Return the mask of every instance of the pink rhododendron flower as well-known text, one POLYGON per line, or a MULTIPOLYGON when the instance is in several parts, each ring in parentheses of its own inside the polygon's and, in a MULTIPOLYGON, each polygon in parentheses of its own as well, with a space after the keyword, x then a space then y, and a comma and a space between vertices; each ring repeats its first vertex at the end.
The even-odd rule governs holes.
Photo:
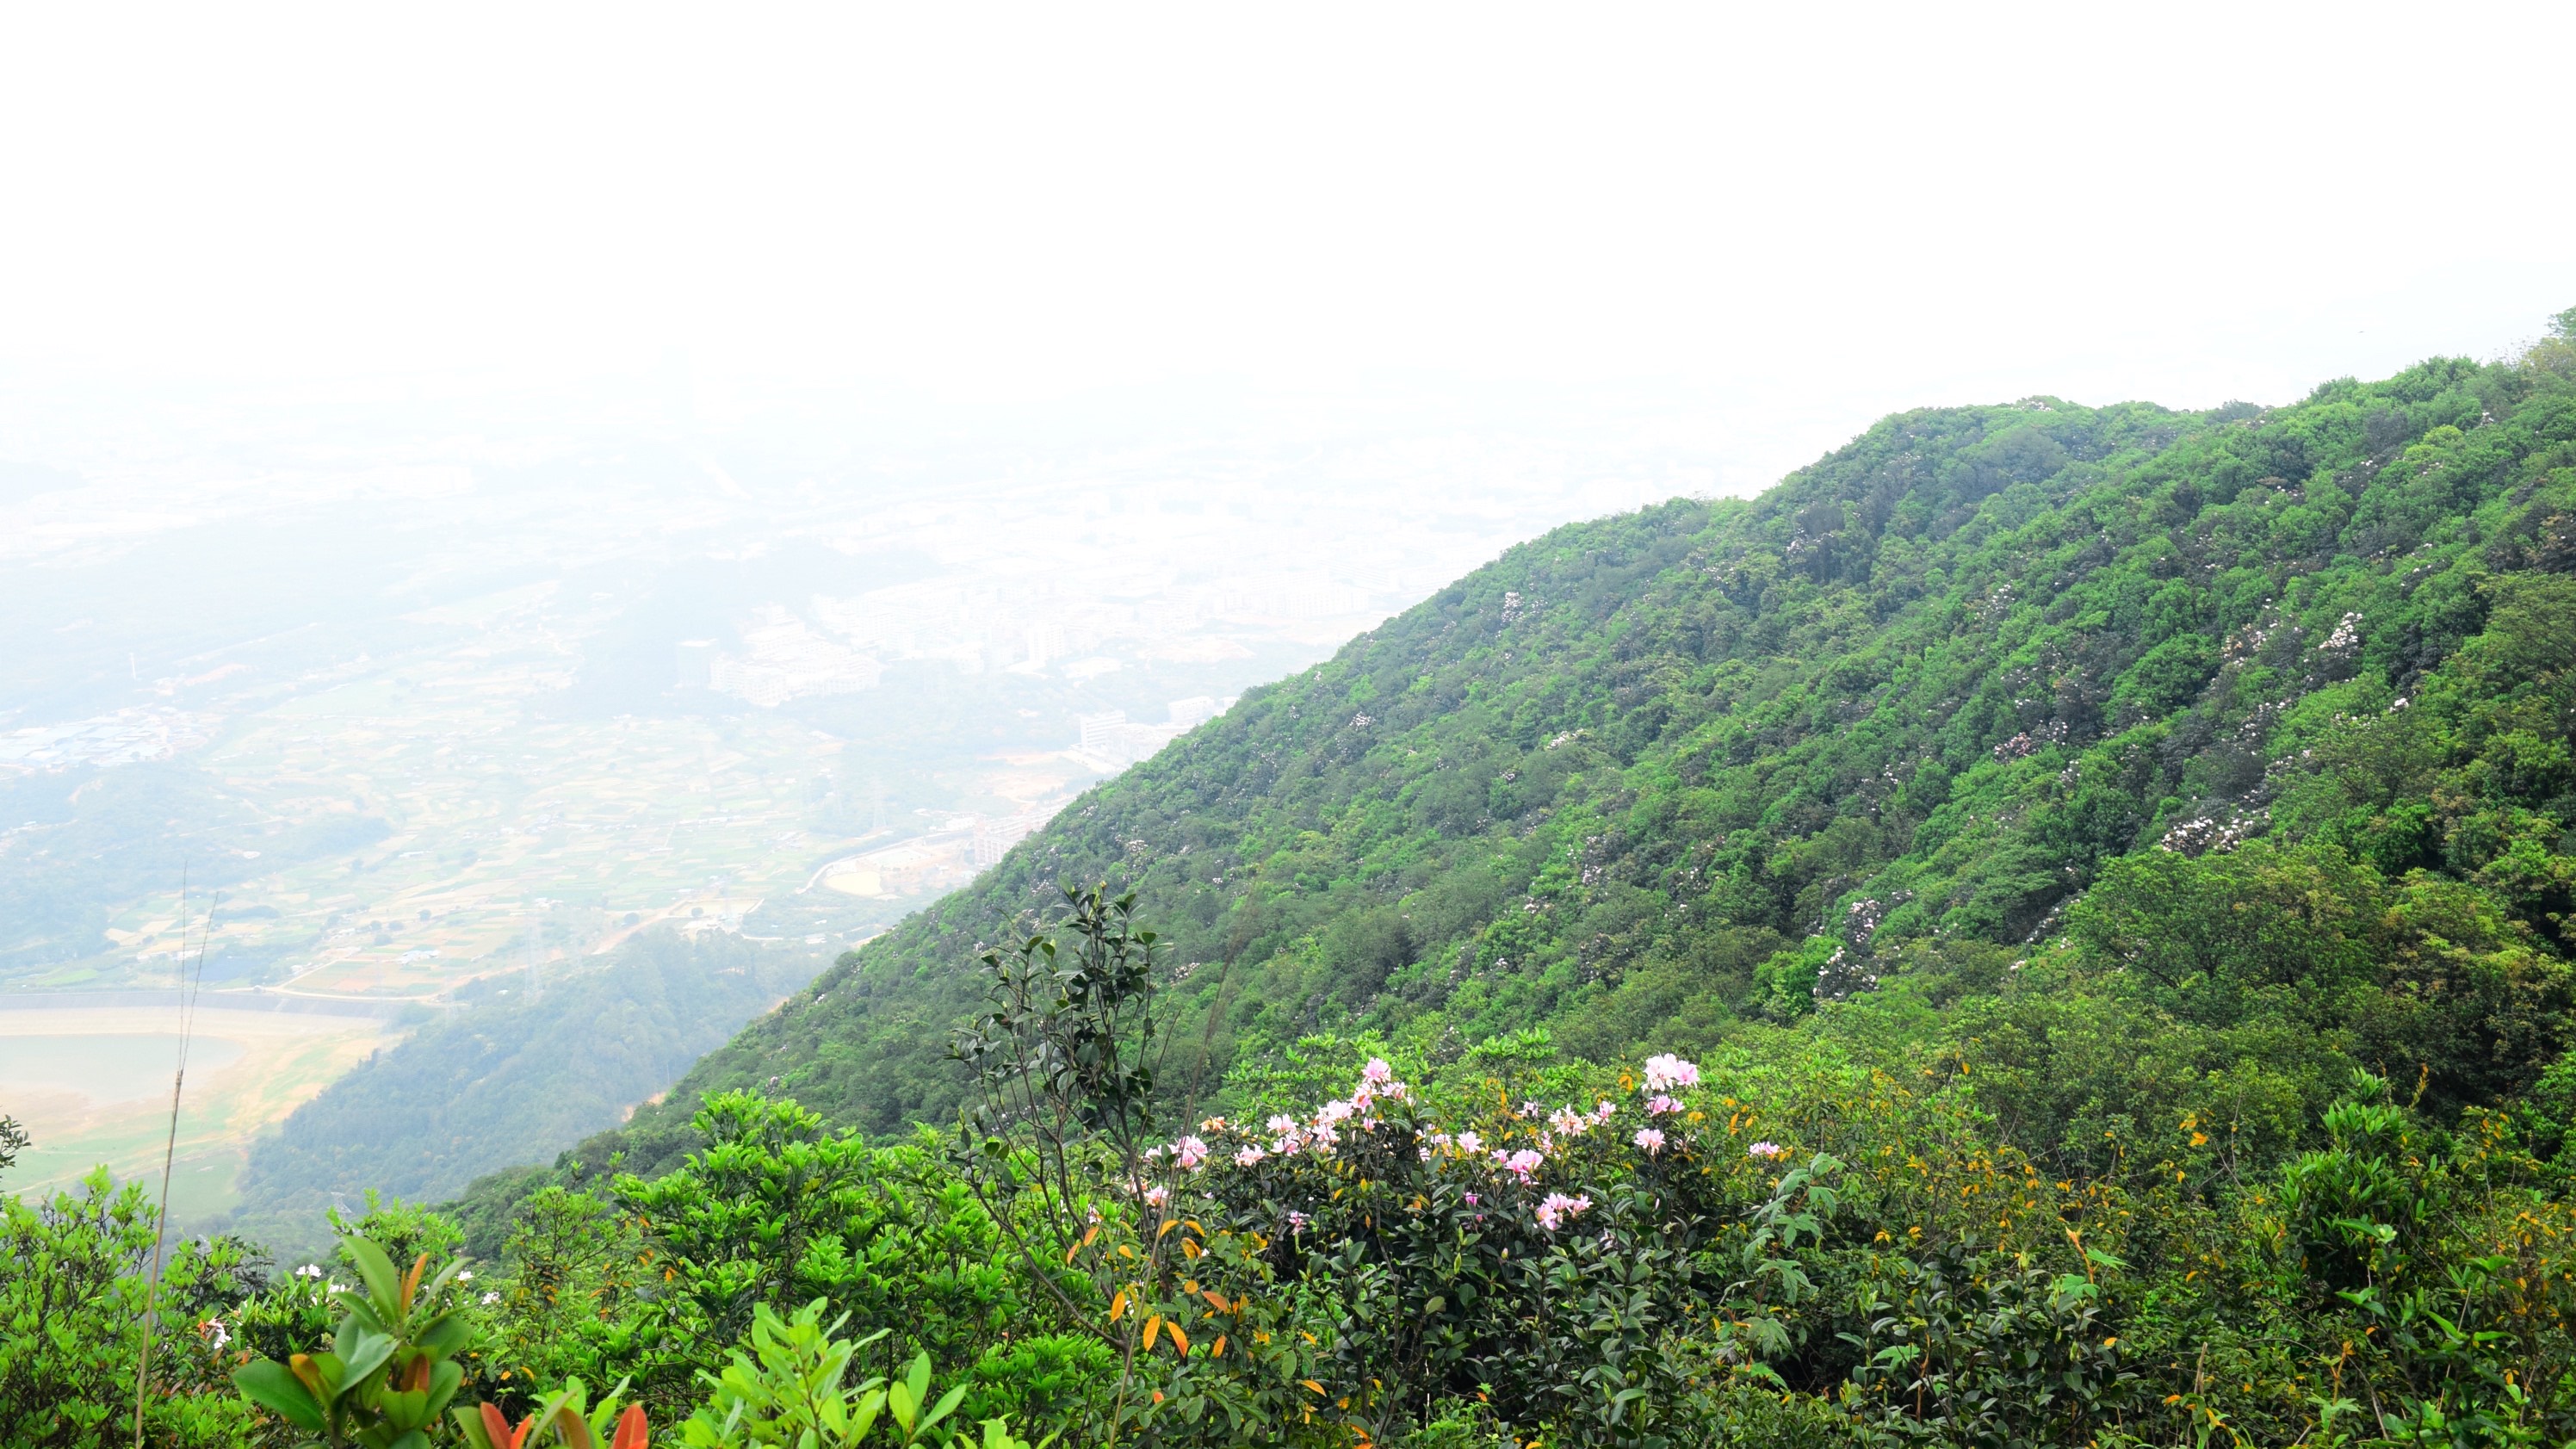
POLYGON ((1265 1159, 1268 1155, 1262 1147, 1256 1144, 1245 1146, 1235 1154, 1233 1160, 1238 1167, 1247 1168, 1255 1166, 1265 1159))
POLYGON ((1468 1192, 1464 1194, 1464 1202, 1471 1206, 1478 1205, 1480 1200, 1477 1194, 1473 1192, 1468 1192))
POLYGON ((1520 1177, 1523 1182, 1527 1182, 1531 1173, 1543 1164, 1545 1159, 1542 1154, 1534 1150, 1523 1148, 1506 1155, 1498 1151, 1493 1156, 1498 1165, 1520 1177))
POLYGON ((1595 1123, 1590 1117, 1569 1107, 1562 1107, 1550 1115, 1548 1121, 1552 1130, 1570 1137, 1580 1135, 1595 1123))
POLYGON ((1347 1120, 1354 1115, 1357 1110, 1350 1101, 1336 1100, 1324 1104, 1317 1112, 1315 1121, 1319 1128, 1328 1126, 1347 1120))
POLYGON ((1536 1220, 1549 1232, 1557 1231, 1568 1217, 1582 1215, 1592 1205, 1589 1196, 1569 1197, 1561 1193, 1550 1192, 1535 1211, 1536 1220))
POLYGON ((1614 1104, 1607 1100, 1602 1100, 1597 1105, 1593 1113, 1595 1120, 1601 1122, 1606 1122, 1614 1116, 1617 1110, 1614 1104))
POLYGON ((1276 1114, 1269 1118, 1266 1124, 1267 1130, 1274 1134, 1285 1134, 1297 1132, 1300 1125, 1295 1118, 1286 1114, 1276 1114))
POLYGON ((1461 1152, 1472 1154, 1482 1150, 1481 1135, 1474 1131, 1461 1131, 1455 1138, 1455 1144, 1461 1152))
POLYGON ((1143 1201, 1148 1205, 1158 1209, 1169 1202, 1170 1192, 1166 1186, 1156 1185, 1143 1192, 1143 1201))
POLYGON ((1659 1155, 1666 1143, 1665 1134, 1658 1129, 1644 1128, 1635 1133, 1633 1140, 1636 1146, 1646 1151, 1650 1156, 1659 1155))
POLYGON ((1544 1110, 1538 1102, 1532 1100, 1524 1102, 1518 1110, 1518 1116, 1524 1119, 1533 1119, 1542 1115, 1544 1110))
POLYGON ((1750 1145, 1747 1150, 1749 1156, 1759 1159, 1770 1159, 1785 1156, 1787 1149, 1774 1142, 1763 1140, 1750 1145))
POLYGON ((1645 1110, 1649 1116, 1663 1115, 1677 1113, 1682 1110, 1682 1103, 1667 1095, 1658 1094, 1645 1104, 1645 1110))
POLYGON ((1660 1093, 1676 1088, 1685 1088, 1698 1085, 1701 1075, 1696 1065, 1673 1054, 1663 1054, 1648 1058, 1644 1067, 1644 1085, 1647 1090, 1660 1093))
POLYGON ((1184 1137, 1172 1145, 1177 1164, 1185 1171, 1195 1171, 1204 1163, 1209 1154, 1208 1146, 1202 1139, 1194 1135, 1184 1137))
POLYGON ((1292 1230, 1301 1231, 1311 1222, 1311 1218, 1301 1211, 1291 1210, 1287 1215, 1292 1230))
POLYGON ((1373 1058, 1363 1068, 1361 1074, 1363 1082, 1374 1085, 1384 1085, 1392 1082, 1394 1078, 1390 1065, 1382 1058, 1373 1058))

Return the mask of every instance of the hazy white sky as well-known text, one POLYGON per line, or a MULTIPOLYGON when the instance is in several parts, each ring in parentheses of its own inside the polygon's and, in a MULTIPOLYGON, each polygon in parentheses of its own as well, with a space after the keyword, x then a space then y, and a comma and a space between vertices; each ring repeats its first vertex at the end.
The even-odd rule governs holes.
POLYGON ((1592 391, 1647 385, 1710 421, 1781 407, 1838 437, 1888 407, 2053 392, 2089 401, 2287 399, 2332 374, 2383 372, 2432 351, 2499 353, 2576 299, 2576 212, 2569 102, 2576 4, 2537 6, 1131 6, 17 6, 0 22, 0 377, 309 379, 442 372, 547 381, 680 353, 733 388, 861 386, 889 378, 973 405, 1221 375, 1297 390, 1392 374, 1592 391))

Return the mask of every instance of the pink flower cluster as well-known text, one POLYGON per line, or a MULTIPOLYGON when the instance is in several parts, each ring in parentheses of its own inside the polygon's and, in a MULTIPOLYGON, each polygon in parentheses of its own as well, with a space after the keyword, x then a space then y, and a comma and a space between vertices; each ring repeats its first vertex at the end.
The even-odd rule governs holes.
POLYGON ((1559 1230, 1567 1217, 1582 1215, 1593 1205, 1588 1195, 1570 1197, 1558 1192, 1549 1192, 1535 1211, 1536 1221, 1550 1233, 1559 1230))
POLYGON ((1583 1113, 1569 1105, 1561 1107, 1548 1116, 1549 1126, 1554 1132, 1568 1137, 1579 1136, 1595 1126, 1607 1122, 1616 1112, 1614 1105, 1604 1099, 1589 1113, 1583 1113))
POLYGON ((1666 1145, 1666 1137, 1662 1131, 1650 1127, 1639 1130, 1633 1137, 1634 1144, 1652 1156, 1659 1155, 1666 1145))
POLYGON ((1699 1085, 1700 1073, 1696 1065, 1673 1054, 1663 1054, 1649 1058, 1644 1065, 1644 1084, 1647 1091, 1659 1093, 1699 1085))
POLYGON ((1787 1149, 1774 1142, 1763 1140, 1750 1145, 1747 1150, 1748 1155, 1757 1159, 1774 1159, 1787 1155, 1787 1149))
POLYGON ((1533 1172, 1545 1162, 1542 1152, 1525 1148, 1516 1150, 1508 1154, 1498 1150, 1492 1154, 1492 1160, 1499 1166, 1517 1176, 1522 1183, 1527 1184, 1533 1172))
POLYGON ((1383 1123, 1377 1109, 1381 1102, 1410 1100, 1410 1088, 1395 1076, 1392 1068, 1384 1059, 1371 1059, 1362 1069, 1359 1080, 1349 1097, 1324 1103, 1307 1122, 1285 1113, 1270 1116, 1265 1125, 1274 1138, 1260 1156, 1250 1156, 1250 1149, 1236 1154, 1238 1165, 1250 1166, 1271 1155, 1286 1156, 1310 1149, 1328 1157, 1340 1143, 1345 1125, 1372 1132, 1383 1123))

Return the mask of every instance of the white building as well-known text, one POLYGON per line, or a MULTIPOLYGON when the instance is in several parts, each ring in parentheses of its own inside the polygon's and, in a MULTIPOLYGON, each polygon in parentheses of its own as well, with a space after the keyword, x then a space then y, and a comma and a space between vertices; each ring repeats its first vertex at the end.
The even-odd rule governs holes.
POLYGON ((883 673, 882 665, 875 659, 821 637, 784 610, 772 607, 760 610, 753 625, 743 631, 744 656, 719 655, 710 663, 708 687, 765 708, 807 695, 845 693, 876 687, 883 673))
POLYGON ((1076 715, 1076 722, 1079 732, 1079 748, 1091 753, 1105 753, 1112 741, 1116 740, 1127 721, 1123 710, 1113 710, 1092 714, 1076 715))

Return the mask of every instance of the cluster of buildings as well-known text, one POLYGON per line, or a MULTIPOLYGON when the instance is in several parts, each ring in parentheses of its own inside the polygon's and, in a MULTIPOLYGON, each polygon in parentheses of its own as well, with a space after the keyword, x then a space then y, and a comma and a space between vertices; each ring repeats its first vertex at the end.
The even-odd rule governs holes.
POLYGON ((677 647, 678 683, 684 687, 702 687, 767 708, 801 696, 847 693, 876 687, 884 670, 876 658, 821 636, 784 608, 765 605, 742 632, 742 653, 723 652, 710 640, 682 641, 677 647))
POLYGON ((1230 709, 1235 699, 1199 696, 1168 703, 1168 721, 1158 724, 1128 721, 1125 711, 1117 710, 1075 716, 1079 734, 1073 753, 1106 774, 1150 757, 1181 733, 1230 709))
POLYGON ((24 728, 0 735, 0 777, 57 771, 86 765, 100 768, 166 758, 211 740, 219 723, 216 717, 165 708, 137 707, 66 724, 24 728))
POLYGON ((1402 599, 1405 580, 1374 588, 1319 572, 1263 574, 1207 585, 1082 579, 1035 571, 988 577, 951 577, 882 588, 847 597, 816 595, 808 602, 807 619, 775 604, 755 611, 735 649, 707 639, 678 645, 677 682, 771 707, 793 698, 866 689, 877 685, 886 662, 920 660, 949 663, 962 673, 1056 671, 1077 679, 1119 667, 1100 651, 1115 642, 1142 656, 1217 624, 1255 628, 1355 618, 1402 599))
POLYGON ((1401 598, 1400 588, 1371 589, 1321 573, 1286 573, 1201 585, 1160 581, 1089 580, 1039 572, 986 580, 951 578, 890 587, 851 597, 815 596, 811 614, 824 629, 881 658, 948 660, 965 673, 1011 670, 1035 673, 1092 655, 1116 640, 1146 647, 1219 624, 1254 626, 1357 616, 1401 598))

